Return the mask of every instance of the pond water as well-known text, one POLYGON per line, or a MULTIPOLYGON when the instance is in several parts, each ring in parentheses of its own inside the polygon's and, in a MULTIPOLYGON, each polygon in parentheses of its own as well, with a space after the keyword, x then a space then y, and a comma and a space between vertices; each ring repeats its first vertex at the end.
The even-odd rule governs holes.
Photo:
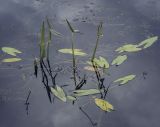
MULTIPOLYGON (((79 127, 83 126, 88 127, 92 126, 90 122, 84 114, 79 110, 79 106, 82 105, 88 101, 87 96, 81 99, 73 105, 70 103, 64 103, 57 99, 56 98, 54 104, 50 103, 47 96, 46 91, 41 81, 41 75, 39 72, 37 79, 34 75, 34 69, 33 62, 34 58, 39 56, 39 47, 40 29, 42 22, 47 16, 54 26, 56 30, 60 32, 64 37, 62 38, 54 37, 51 46, 50 53, 52 68, 55 70, 61 69, 56 78, 56 83, 61 86, 64 85, 69 85, 69 89, 73 90, 72 83, 73 85, 71 63, 69 62, 64 62, 64 60, 70 60, 72 59, 71 55, 59 53, 57 49, 66 48, 71 48, 70 36, 72 36, 64 19, 68 19, 73 26, 81 32, 81 34, 77 34, 75 47, 84 50, 88 55, 85 57, 77 57, 79 60, 84 62, 90 58, 96 42, 96 34, 97 26, 101 20, 103 22, 104 30, 104 35, 100 42, 97 51, 96 56, 102 56, 106 58, 110 61, 116 56, 115 49, 125 44, 130 43, 135 44, 149 37, 155 36, 159 36, 160 32, 160 1, 156 0, 115 0, 117 1, 109 0, 46 0, 0 0, 0 47, 13 47, 22 51, 19 55, 24 60, 14 63, 0 63, 0 127, 67 127, 79 127), (28 115, 27 115, 25 102, 29 92, 30 90, 29 105, 28 115)), ((116 111, 108 113, 103 112, 92 103, 85 107, 85 111, 89 114, 93 121, 98 122, 98 127, 122 127, 126 126, 131 127, 159 127, 160 105, 160 85, 159 87, 160 79, 160 63, 159 59, 160 53, 160 45, 158 40, 154 45, 140 52, 132 53, 128 53, 128 61, 119 66, 109 70, 110 76, 106 77, 104 84, 106 84, 118 78, 128 74, 136 74, 136 79, 124 86, 116 88, 109 92, 107 99, 114 107, 116 111), (145 78, 143 77, 146 72, 145 78)), ((81 77, 85 74, 89 76, 95 74, 82 69, 86 65, 79 63, 78 65, 81 77)), ((88 80, 89 88, 95 82, 88 80)), ((2 56, 1 54, 0 59, 7 57, 9 55, 2 56)))

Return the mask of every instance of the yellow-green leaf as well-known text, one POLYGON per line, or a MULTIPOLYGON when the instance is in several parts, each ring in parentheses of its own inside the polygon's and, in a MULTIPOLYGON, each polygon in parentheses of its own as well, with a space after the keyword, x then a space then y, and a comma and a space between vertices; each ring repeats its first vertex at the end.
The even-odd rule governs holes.
POLYGON ((142 50, 142 49, 137 46, 139 45, 128 44, 126 45, 125 45, 116 49, 115 51, 120 52, 118 53, 127 52, 136 52, 142 50))
MULTIPOLYGON (((93 60, 94 64, 95 64, 100 67, 103 68, 109 68, 109 62, 104 58, 100 56, 99 55, 99 59, 95 58, 93 60)), ((86 62, 91 65, 92 65, 92 62, 88 61, 86 62)))
POLYGON ((86 90, 77 90, 73 91, 73 92, 75 96, 86 96, 95 94, 99 94, 101 92, 97 89, 90 89, 86 90))
POLYGON ((110 112, 114 110, 114 107, 107 101, 102 99, 96 98, 95 99, 95 103, 98 107, 104 111, 110 112))
POLYGON ((135 75, 129 75, 122 77, 114 81, 116 84, 117 82, 121 85, 125 84, 132 80, 137 76, 135 75))
POLYGON ((71 101, 76 101, 77 100, 76 97, 71 96, 67 96, 67 99, 71 101))
POLYGON ((51 87, 51 92, 58 98, 64 102, 66 102, 67 99, 63 89, 57 85, 56 86, 55 88, 51 87))
MULTIPOLYGON (((74 49, 74 55, 82 56, 86 56, 87 54, 80 49, 74 49)), ((62 53, 71 54, 72 54, 72 49, 59 49, 58 51, 62 53)))
POLYGON ((8 59, 3 59, 2 62, 17 62, 23 60, 20 58, 6 58, 8 59))
POLYGON ((114 65, 119 65, 123 63, 123 62, 127 60, 127 55, 120 55, 118 56, 113 60, 111 64, 114 65))
POLYGON ((155 43, 158 39, 158 36, 154 36, 156 37, 152 37, 145 40, 139 43, 138 46, 139 47, 143 46, 144 49, 149 47, 155 43))
POLYGON ((16 56, 17 53, 22 53, 22 52, 14 48, 10 47, 2 47, 2 51, 10 55, 15 56, 16 56))

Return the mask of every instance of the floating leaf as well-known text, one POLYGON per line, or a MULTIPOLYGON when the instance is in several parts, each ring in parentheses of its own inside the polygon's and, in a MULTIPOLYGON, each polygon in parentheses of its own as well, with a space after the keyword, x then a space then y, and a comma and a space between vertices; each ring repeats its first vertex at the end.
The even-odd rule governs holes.
POLYGON ((76 97, 71 96, 67 96, 67 99, 72 101, 76 101, 77 100, 76 97))
MULTIPOLYGON (((93 62, 97 65, 102 68, 109 68, 109 64, 107 60, 104 58, 100 56, 99 55, 99 59, 95 58, 94 57, 93 62)), ((88 61, 86 62, 91 65, 92 65, 92 62, 88 61)))
POLYGON ((85 66, 84 69, 86 70, 95 72, 95 71, 94 67, 90 66, 85 66))
POLYGON ((41 27, 41 34, 40 47, 40 56, 42 60, 46 55, 45 46, 45 28, 44 21, 41 27))
POLYGON ((20 58, 6 58, 8 59, 3 59, 2 62, 17 62, 23 60, 20 58))
POLYGON ((154 36, 156 37, 152 37, 147 39, 143 41, 138 44, 138 47, 143 46, 144 49, 149 47, 155 43, 158 39, 158 36, 154 36))
MULTIPOLYGON (((74 55, 84 56, 88 55, 84 52, 83 53, 81 49, 74 49, 74 55)), ((58 51, 62 53, 71 54, 72 54, 72 49, 59 49, 58 51)))
POLYGON ((116 49, 115 51, 120 52, 118 53, 127 52, 136 52, 142 50, 142 49, 137 46, 139 45, 128 44, 126 45, 125 45, 116 49))
POLYGON ((127 60, 127 55, 120 55, 118 56, 113 60, 111 64, 114 65, 119 65, 123 63, 123 62, 127 60))
POLYGON ((90 89, 86 90, 77 90, 73 91, 73 92, 75 96, 86 96, 95 94, 99 94, 101 92, 97 89, 90 89))
POLYGON ((118 84, 122 85, 127 83, 132 80, 137 76, 135 75, 129 75, 125 76, 114 81, 116 83, 117 82, 121 82, 118 84))
POLYGON ((110 112, 114 110, 114 107, 107 101, 102 99, 96 98, 95 99, 95 104, 100 108, 105 111, 110 112))
POLYGON ((15 56, 16 56, 17 53, 22 53, 22 52, 14 48, 8 47, 2 47, 2 51, 10 55, 15 56))
POLYGON ((56 87, 55 88, 51 87, 51 92, 58 98, 64 102, 66 102, 66 100, 67 100, 63 89, 60 87, 56 85, 56 87))

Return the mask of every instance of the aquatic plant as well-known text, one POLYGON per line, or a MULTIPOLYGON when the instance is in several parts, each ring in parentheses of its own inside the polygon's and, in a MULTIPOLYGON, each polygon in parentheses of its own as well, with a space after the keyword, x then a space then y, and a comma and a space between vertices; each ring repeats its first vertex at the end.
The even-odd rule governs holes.
MULTIPOLYGON (((45 19, 47 20, 42 22, 40 35, 41 34, 39 46, 39 52, 40 50, 39 57, 34 59, 34 73, 37 78, 39 72, 42 76, 42 82, 45 88, 50 102, 53 103, 53 98, 59 99, 63 102, 71 101, 74 104, 80 97, 87 96, 91 97, 89 103, 79 106, 79 108, 90 121, 93 126, 95 126, 99 123, 95 123, 91 118, 84 110, 83 108, 90 103, 90 101, 94 101, 95 105, 105 112, 111 112, 115 110, 114 106, 105 98, 111 89, 119 87, 126 84, 136 78, 136 74, 131 74, 125 75, 116 79, 109 84, 104 84, 105 77, 108 76, 107 70, 114 66, 119 66, 125 62, 126 62, 128 57, 128 53, 138 52, 145 49, 150 47, 152 45, 158 40, 158 36, 151 37, 144 40, 136 44, 126 44, 119 47, 114 51, 118 54, 110 63, 106 58, 100 56, 96 56, 96 52, 98 49, 98 45, 100 45, 100 40, 103 36, 103 24, 101 21, 97 28, 97 35, 95 47, 94 47, 92 56, 88 60, 84 62, 88 65, 83 68, 95 73, 96 79, 95 84, 96 88, 84 89, 83 85, 87 86, 87 82, 86 75, 83 75, 78 81, 78 70, 77 72, 78 65, 76 56, 84 57, 88 55, 81 49, 76 48, 75 34, 79 34, 79 30, 74 29, 70 22, 66 18, 66 23, 71 33, 71 48, 58 49, 59 53, 68 54, 72 55, 71 65, 72 63, 72 70, 74 89, 67 91, 63 85, 59 86, 55 81, 58 74, 58 72, 54 72, 51 65, 50 60, 50 45, 52 42, 52 36, 64 37, 61 33, 57 32, 51 24, 48 18, 45 19), (52 82, 52 84, 49 83, 52 82)), ((23 52, 11 47, 2 47, 2 51, 7 54, 15 57, 11 58, 6 58, 1 61, 4 62, 17 62, 23 60, 16 55, 23 52)), ((28 111, 28 99, 32 91, 30 91, 26 101, 27 109, 28 111)))

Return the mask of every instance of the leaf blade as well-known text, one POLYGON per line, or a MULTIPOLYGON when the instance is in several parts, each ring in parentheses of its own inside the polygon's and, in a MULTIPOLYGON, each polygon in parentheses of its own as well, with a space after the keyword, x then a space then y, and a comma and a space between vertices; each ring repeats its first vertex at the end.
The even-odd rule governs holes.
POLYGON ((96 98, 95 99, 95 103, 98 107, 104 111, 110 112, 114 110, 114 107, 107 101, 102 99, 96 98))
POLYGON ((77 90, 73 91, 73 92, 75 96, 86 96, 95 94, 99 94, 101 92, 97 89, 90 89, 86 90, 77 90))
POLYGON ((3 59, 2 62, 7 62, 5 63, 12 62, 17 62, 23 60, 20 58, 6 58, 8 59, 3 59))
MULTIPOLYGON (((87 54, 80 49, 74 49, 74 55, 81 56, 86 56, 87 54)), ((62 53, 69 54, 73 54, 73 53, 72 49, 59 49, 58 51, 62 53)))
POLYGON ((121 64, 127 60, 127 55, 120 55, 118 56, 112 61, 111 65, 117 65, 117 66, 121 64))
POLYGON ((3 52, 13 56, 16 56, 17 53, 23 53, 19 50, 11 47, 2 47, 2 50, 3 52))
POLYGON ((158 36, 156 36, 146 39, 138 44, 138 47, 144 46, 142 47, 145 49, 151 46, 158 40, 158 36))
POLYGON ((129 75, 119 78, 113 82, 115 83, 119 82, 121 86, 122 85, 123 85, 134 79, 134 78, 137 76, 132 74, 130 75, 129 75))

